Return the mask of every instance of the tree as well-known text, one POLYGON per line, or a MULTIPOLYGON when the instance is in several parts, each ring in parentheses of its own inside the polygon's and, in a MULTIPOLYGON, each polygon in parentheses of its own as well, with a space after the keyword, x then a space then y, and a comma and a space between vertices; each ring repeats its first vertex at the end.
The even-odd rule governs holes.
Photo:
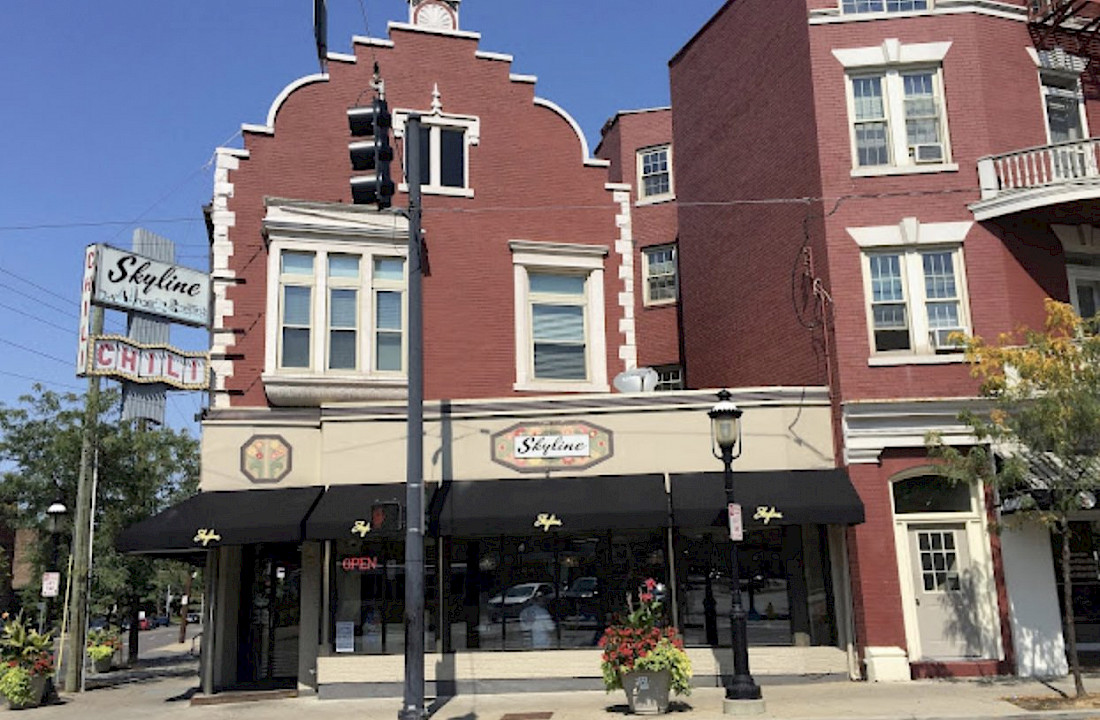
MULTIPOLYGON (((138 605, 158 597, 154 579, 168 563, 120 555, 114 548, 115 537, 123 529, 196 492, 199 472, 198 441, 187 432, 166 428, 142 429, 137 423, 119 421, 120 396, 117 391, 102 392, 100 406, 96 409, 97 429, 95 529, 89 601, 94 612, 112 616, 117 605, 136 613, 138 605)), ((58 499, 70 509, 69 521, 58 539, 62 548, 70 547, 72 512, 75 508, 84 419, 84 395, 54 393, 36 385, 32 393, 21 397, 15 408, 0 404, 0 461, 5 469, 0 476, 0 511, 2 519, 13 526, 42 528, 45 509, 58 499)), ((40 552, 35 565, 41 570, 47 560, 45 552, 40 552)))
POLYGON ((928 439, 934 455, 944 460, 949 480, 985 482, 1015 505, 1014 521, 1040 523, 1059 536, 1066 640, 1077 697, 1086 697, 1078 655, 1073 606, 1073 580, 1071 572, 1071 515, 1095 504, 1100 485, 1100 336, 1096 332, 1100 316, 1084 321, 1070 306, 1047 298, 1045 328, 1041 331, 1026 329, 1000 335, 994 344, 977 337, 961 338, 973 377, 981 379, 980 394, 991 402, 988 413, 965 412, 960 418, 973 429, 975 437, 998 454, 996 464, 982 446, 963 451, 943 445, 935 436, 928 439))

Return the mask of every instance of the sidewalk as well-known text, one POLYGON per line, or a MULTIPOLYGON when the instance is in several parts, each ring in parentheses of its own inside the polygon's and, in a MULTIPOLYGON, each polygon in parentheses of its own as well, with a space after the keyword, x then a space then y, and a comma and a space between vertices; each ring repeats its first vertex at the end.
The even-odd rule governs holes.
MULTIPOLYGON (((895 719, 933 720, 954 718, 1100 720, 1100 710, 1029 712, 1004 700, 1013 696, 1054 696, 1057 689, 1072 693, 1072 680, 1060 680, 1050 684, 1021 679, 971 680, 931 680, 897 684, 875 684, 838 681, 769 685, 764 677, 762 684, 766 708, 765 720, 784 718, 792 720, 895 719)), ((320 700, 313 696, 222 705, 191 706, 189 701, 196 691, 197 677, 177 674, 187 666, 173 665, 170 673, 160 676, 140 668, 118 677, 118 683, 99 687, 83 694, 62 696, 66 704, 35 709, 34 718, 65 718, 127 720, 147 717, 228 720, 300 720, 354 717, 372 720, 397 717, 400 699, 320 700)), ((587 720, 625 716, 625 698, 621 690, 608 694, 602 692, 540 693, 460 696, 432 704, 433 720, 501 720, 510 714, 518 716, 507 720, 587 720)), ((672 718, 707 720, 732 717, 722 715, 722 688, 697 688, 690 697, 675 699, 669 713, 672 718)), ((1090 690, 1100 696, 1100 676, 1090 676, 1086 683, 1090 690)))

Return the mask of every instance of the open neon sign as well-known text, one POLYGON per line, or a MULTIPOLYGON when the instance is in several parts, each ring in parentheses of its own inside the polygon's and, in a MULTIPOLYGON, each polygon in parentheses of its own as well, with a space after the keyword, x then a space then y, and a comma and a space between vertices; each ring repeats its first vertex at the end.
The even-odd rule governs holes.
POLYGON ((342 559, 341 564, 342 569, 349 572, 377 570, 379 566, 378 558, 369 556, 360 556, 356 557, 346 557, 342 559))

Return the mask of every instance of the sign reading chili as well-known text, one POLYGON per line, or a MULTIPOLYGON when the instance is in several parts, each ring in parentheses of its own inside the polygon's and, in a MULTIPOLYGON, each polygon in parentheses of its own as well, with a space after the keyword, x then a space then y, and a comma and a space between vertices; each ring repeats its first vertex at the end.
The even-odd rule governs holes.
POLYGON ((351 572, 362 572, 375 570, 379 569, 378 557, 366 556, 350 556, 341 559, 341 566, 344 571, 351 572))

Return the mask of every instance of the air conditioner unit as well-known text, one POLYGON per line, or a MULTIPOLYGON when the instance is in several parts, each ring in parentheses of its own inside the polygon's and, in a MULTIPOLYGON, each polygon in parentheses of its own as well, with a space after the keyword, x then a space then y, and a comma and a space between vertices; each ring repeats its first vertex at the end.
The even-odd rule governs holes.
POLYGON ((962 342, 951 338, 952 333, 966 333, 965 329, 961 327, 946 327, 944 328, 935 328, 930 331, 930 343, 933 350, 937 352, 956 352, 961 350, 963 346, 962 342))
POLYGON ((941 163, 945 161, 943 144, 937 143, 932 143, 930 144, 918 144, 910 147, 910 151, 912 155, 914 162, 918 164, 941 163))

